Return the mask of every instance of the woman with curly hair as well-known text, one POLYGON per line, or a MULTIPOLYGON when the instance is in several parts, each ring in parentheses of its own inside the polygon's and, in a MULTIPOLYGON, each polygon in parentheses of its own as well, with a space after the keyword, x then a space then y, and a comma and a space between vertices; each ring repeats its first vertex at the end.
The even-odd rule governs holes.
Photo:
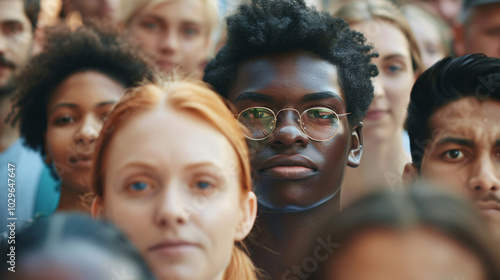
POLYGON ((97 136, 101 129, 103 121, 116 102, 121 98, 126 89, 146 79, 152 78, 152 73, 148 66, 138 53, 125 42, 110 28, 98 25, 91 27, 81 27, 73 32, 67 28, 59 27, 49 33, 44 51, 34 58, 22 73, 19 80, 19 93, 13 112, 17 112, 12 122, 20 121, 20 131, 29 147, 40 152, 45 159, 45 163, 52 167, 53 175, 60 180, 60 197, 56 211, 70 211, 74 210, 87 211, 80 198, 90 190, 90 174, 91 160, 97 136))

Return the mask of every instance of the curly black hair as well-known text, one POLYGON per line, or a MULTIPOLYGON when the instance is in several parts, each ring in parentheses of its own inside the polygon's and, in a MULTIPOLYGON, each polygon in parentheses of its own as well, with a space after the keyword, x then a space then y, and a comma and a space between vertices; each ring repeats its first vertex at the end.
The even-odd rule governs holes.
POLYGON ((461 57, 449 56, 436 63, 424 72, 416 81, 411 92, 410 99, 405 127, 409 134, 413 165, 419 168, 424 155, 425 148, 429 141, 433 129, 429 120, 437 110, 453 102, 463 98, 473 97, 479 100, 493 100, 500 101, 500 58, 487 57, 483 54, 469 54, 461 57))
POLYGON ((48 31, 46 42, 43 52, 32 59, 17 79, 18 93, 15 99, 15 103, 12 109, 10 118, 13 125, 20 119, 20 132, 27 146, 42 153, 42 157, 46 154, 43 133, 47 128, 47 120, 46 107, 53 92, 63 81, 75 73, 91 70, 99 72, 108 76, 117 81, 125 87, 131 87, 148 80, 154 80, 154 74, 148 65, 148 61, 140 51, 120 37, 115 29, 109 25, 93 24, 89 26, 83 26, 72 32, 68 27, 57 27, 48 31))
POLYGON ((365 44, 366 39, 362 33, 351 30, 346 22, 340 18, 335 18, 326 12, 319 12, 313 7, 308 7, 303 0, 254 0, 249 4, 241 5, 235 13, 227 18, 227 43, 219 52, 214 59, 209 62, 205 69, 204 81, 212 85, 217 92, 226 98, 236 79, 238 67, 247 60, 256 56, 300 50, 309 51, 338 67, 340 85, 343 90, 351 124, 362 120, 373 98, 373 86, 370 78, 379 74, 376 67, 370 60, 378 55, 373 50, 373 46, 365 44))

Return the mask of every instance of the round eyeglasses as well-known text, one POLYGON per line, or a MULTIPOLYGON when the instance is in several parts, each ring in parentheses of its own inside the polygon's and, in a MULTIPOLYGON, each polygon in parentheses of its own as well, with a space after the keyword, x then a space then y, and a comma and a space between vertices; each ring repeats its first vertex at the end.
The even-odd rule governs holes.
POLYGON ((334 137, 338 130, 339 122, 339 117, 348 115, 351 113, 338 114, 334 111, 325 107, 313 107, 306 110, 301 114, 298 110, 291 108, 280 109, 276 114, 271 109, 264 107, 252 107, 244 110, 240 113, 235 115, 240 123, 246 127, 246 131, 242 129, 243 134, 249 139, 254 140, 265 140, 272 134, 276 126, 277 116, 281 111, 294 111, 298 113, 300 126, 302 130, 311 140, 318 141, 326 141, 334 137))

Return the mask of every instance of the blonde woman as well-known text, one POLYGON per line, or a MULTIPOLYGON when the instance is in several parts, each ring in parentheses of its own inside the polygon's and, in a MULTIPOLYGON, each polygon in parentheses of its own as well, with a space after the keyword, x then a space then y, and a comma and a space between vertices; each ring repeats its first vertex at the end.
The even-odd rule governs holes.
POLYGON ((345 19, 353 29, 361 32, 366 36, 368 43, 372 43, 380 56, 373 61, 377 66, 379 71, 378 76, 372 79, 374 88, 374 97, 363 123, 363 153, 360 165, 357 169, 347 169, 342 188, 342 205, 346 205, 351 201, 367 192, 382 186, 393 188, 399 187, 401 183, 401 177, 405 163, 410 159, 410 155, 405 151, 403 143, 403 125, 409 100, 410 91, 417 76, 421 71, 422 67, 421 57, 417 43, 407 22, 397 7, 390 2, 381 0, 373 1, 360 1, 345 3, 334 15, 345 19))
POLYGON ((213 47, 215 34, 219 25, 219 16, 217 0, 123 0, 120 18, 120 24, 131 38, 142 46, 143 50, 150 54, 159 70, 166 73, 170 73, 175 69, 190 77, 201 79, 205 65, 213 47))

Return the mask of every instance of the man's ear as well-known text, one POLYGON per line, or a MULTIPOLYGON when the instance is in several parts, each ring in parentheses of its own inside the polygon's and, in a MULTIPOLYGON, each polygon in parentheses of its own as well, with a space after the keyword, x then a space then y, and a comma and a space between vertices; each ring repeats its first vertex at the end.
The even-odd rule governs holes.
POLYGON ((454 52, 459 56, 466 54, 466 36, 465 31, 466 33, 466 26, 465 28, 463 24, 457 24, 453 26, 454 44, 454 52))
POLYGON ((241 241, 246 238, 246 237, 250 232, 253 227, 256 218, 257 208, 257 200, 256 196, 254 192, 250 191, 244 199, 243 199, 241 207, 242 213, 241 219, 236 229, 235 241, 241 241))
POLYGON ((348 157, 348 166, 351 167, 355 168, 359 166, 361 158, 363 145, 362 131, 362 127, 363 125, 360 121, 359 125, 355 126, 351 133, 351 145, 348 157))
POLYGON ((404 186, 409 186, 414 184, 417 180, 419 176, 419 173, 418 168, 412 163, 410 162, 405 165, 404 170, 402 176, 402 182, 404 186))
POLYGON ((96 219, 102 217, 103 215, 103 209, 102 200, 100 197, 96 196, 93 200, 91 207, 91 214, 92 218, 96 219))

